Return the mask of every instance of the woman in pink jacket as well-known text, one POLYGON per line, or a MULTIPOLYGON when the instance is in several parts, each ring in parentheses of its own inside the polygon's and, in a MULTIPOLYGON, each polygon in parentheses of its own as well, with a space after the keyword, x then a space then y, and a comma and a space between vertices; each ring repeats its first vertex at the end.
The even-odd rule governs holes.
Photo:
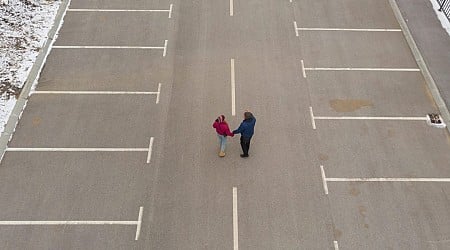
POLYGON ((220 115, 215 121, 213 124, 213 128, 215 128, 218 136, 219 138, 220 149, 219 156, 224 158, 225 154, 227 136, 229 136, 233 137, 234 135, 230 130, 228 125, 226 121, 225 122, 225 117, 224 115, 220 115))

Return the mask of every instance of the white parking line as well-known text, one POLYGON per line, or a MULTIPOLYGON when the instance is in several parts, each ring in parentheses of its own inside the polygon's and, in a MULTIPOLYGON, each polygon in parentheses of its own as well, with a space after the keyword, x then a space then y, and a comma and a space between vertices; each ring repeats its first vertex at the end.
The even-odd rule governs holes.
POLYGON ((296 26, 297 33, 300 29, 300 31, 345 31, 364 32, 400 32, 403 30, 399 29, 357 29, 339 28, 299 28, 296 26))
POLYGON ((325 173, 324 168, 322 165, 320 166, 322 179, 324 191, 327 196, 328 194, 327 179, 325 173))
POLYGON ((302 70, 303 77, 306 78, 306 71, 370 71, 391 72, 420 72, 420 69, 416 68, 340 68, 320 67, 316 67, 312 68, 312 67, 308 68, 304 66, 304 62, 305 61, 301 60, 302 70))
POLYGON ((162 9, 68 9, 68 11, 73 12, 168 12, 169 14, 169 20, 172 16, 173 4, 170 4, 169 8, 168 10, 162 9))
POLYGON ((239 249, 238 236, 239 235, 238 230, 238 214, 237 195, 237 187, 233 187, 233 240, 234 250, 238 250, 239 249))
POLYGON ((163 50, 163 57, 165 57, 166 56, 168 40, 165 40, 164 45, 163 47, 149 46, 88 46, 68 45, 62 45, 54 46, 51 48, 58 49, 135 49, 150 50, 154 49, 155 50, 159 49, 163 50))
POLYGON ((157 97, 156 100, 156 104, 158 104, 160 100, 161 88, 162 84, 160 82, 158 85, 157 97))
POLYGON ((306 77, 306 73, 304 65, 304 61, 302 60, 301 59, 301 64, 302 74, 305 79, 306 77))
POLYGON ((450 178, 387 178, 383 177, 379 178, 368 178, 362 177, 360 178, 326 178, 327 183, 328 182, 450 182, 450 178))
POLYGON ((35 94, 45 94, 66 95, 156 95, 156 104, 158 104, 160 99, 161 87, 162 83, 158 83, 158 90, 157 92, 135 91, 43 91, 35 90, 30 92, 30 95, 35 94))
POLYGON ((315 119, 312 107, 309 107, 311 119, 313 129, 316 129, 315 119))
POLYGON ((313 112, 313 108, 309 106, 310 117, 311 115, 311 121, 313 129, 316 129, 316 120, 368 120, 366 121, 370 120, 391 121, 428 121, 429 118, 427 116, 423 117, 392 117, 388 116, 382 117, 383 116, 378 117, 360 116, 340 116, 342 117, 335 116, 337 117, 329 116, 315 116, 313 112))
POLYGON ((367 116, 361 117, 348 116, 336 117, 335 117, 315 116, 314 115, 314 120, 387 120, 406 121, 426 121, 429 119, 426 117, 365 117, 367 116))
POLYGON ((170 4, 169 11, 169 20, 172 16, 173 6, 173 4, 170 4))
POLYGON ((339 250, 338 241, 334 241, 334 246, 335 250, 339 250))
POLYGON ((88 221, 0 221, 0 226, 57 226, 64 225, 62 226, 73 225, 137 225, 135 240, 138 240, 141 228, 142 220, 143 207, 141 206, 139 210, 138 221, 98 221, 94 220, 88 221))
POLYGON ((234 59, 231 59, 231 96, 232 112, 232 116, 235 116, 236 112, 236 107, 235 109, 236 103, 235 84, 235 63, 234 59))
POLYGON ((235 0, 230 0, 230 16, 233 16, 234 14, 234 2, 233 1, 235 0))
POLYGON ((147 148, 11 148, 7 147, 6 151, 13 152, 147 152, 150 150, 147 148))
POLYGON ((148 151, 147 160, 147 164, 149 164, 151 160, 152 153, 152 149, 154 140, 154 137, 151 137, 150 139, 148 151))
POLYGON ((160 93, 158 92, 147 92, 141 91, 143 92, 137 91, 34 91, 30 93, 33 94, 52 94, 79 95, 157 95, 160 93))
POLYGON ((322 165, 319 167, 321 168, 321 172, 324 190, 327 195, 329 194, 328 189, 327 182, 421 182, 444 183, 450 183, 450 178, 415 178, 409 177, 405 178, 393 177, 395 178, 383 177, 374 178, 372 177, 364 177, 342 178, 332 178, 326 177, 324 169, 322 165))
POLYGON ((167 50, 168 40, 165 40, 163 50, 164 48, 163 53, 163 57, 165 57, 167 52, 167 50))
POLYGON ((323 68, 317 67, 315 68, 305 68, 305 70, 310 71, 384 71, 403 72, 419 72, 420 70, 421 69, 413 68, 323 68))
POLYGON ((297 24, 296 20, 295 22, 294 20, 294 27, 297 38, 299 35, 297 24))
POLYGON ((137 225, 136 229, 135 240, 137 241, 139 238, 141 229, 142 221, 143 211, 143 207, 141 206, 139 210, 137 225))

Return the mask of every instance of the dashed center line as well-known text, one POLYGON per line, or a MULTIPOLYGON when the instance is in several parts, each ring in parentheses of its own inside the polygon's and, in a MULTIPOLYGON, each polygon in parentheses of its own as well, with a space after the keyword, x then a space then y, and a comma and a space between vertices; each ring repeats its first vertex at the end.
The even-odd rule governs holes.
POLYGON ((233 16, 234 14, 234 0, 230 0, 230 16, 233 16))
POLYGON ((238 214, 237 195, 237 187, 233 187, 233 242, 234 250, 238 250, 239 249, 238 236, 239 236, 238 229, 238 214))
POLYGON ((235 63, 234 59, 231 59, 231 96, 232 112, 232 116, 235 116, 236 114, 236 93, 235 87, 236 89, 235 76, 235 63))
POLYGON ((334 246, 335 250, 339 250, 338 241, 334 241, 333 244, 334 242, 334 246))

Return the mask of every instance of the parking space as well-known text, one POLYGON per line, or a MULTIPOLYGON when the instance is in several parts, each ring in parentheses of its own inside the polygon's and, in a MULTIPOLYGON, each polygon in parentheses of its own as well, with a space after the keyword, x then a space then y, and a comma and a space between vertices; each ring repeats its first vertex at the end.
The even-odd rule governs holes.
POLYGON ((336 224, 335 233, 341 247, 347 249, 446 249, 450 246, 448 241, 450 216, 448 212, 450 208, 447 198, 450 183, 385 183, 381 182, 357 183, 341 182, 337 183, 328 183, 331 210, 336 224))
POLYGON ((302 31, 298 31, 305 67, 345 67, 356 68, 360 67, 371 68, 417 68, 417 65, 401 32, 364 32, 342 31, 302 31))
POLYGON ((161 63, 161 52, 153 50, 78 50, 75 54, 73 50, 55 50, 50 54, 46 65, 43 71, 37 90, 86 90, 109 91, 156 91, 158 82, 165 83, 170 77, 165 64, 161 63))
POLYGON ((146 195, 139 191, 147 185, 141 177, 144 173, 149 173, 151 166, 145 163, 146 153, 136 152, 8 152, 2 162, 2 167, 0 171, 1 189, 0 197, 8 203, 3 206, 0 212, 1 221, 7 220, 14 221, 52 220, 56 221, 65 220, 137 220, 139 207, 143 203, 142 198, 146 195), (16 189, 20 190, 20 196, 15 193, 16 189))
POLYGON ((57 41, 55 42, 55 46, 90 46, 163 46, 164 41, 167 37, 169 23, 166 15, 153 15, 152 12, 100 12, 70 11, 65 18, 64 24, 60 31, 57 41))
POLYGON ((337 120, 335 121, 316 121, 320 150, 319 160, 326 167, 328 175, 332 176, 355 177, 445 177, 448 173, 449 154, 450 146, 446 139, 445 131, 430 127, 421 121, 379 121, 365 120, 359 121, 337 120))
POLYGON ((70 9, 122 9, 139 10, 162 9, 160 10, 167 9, 167 11, 170 7, 171 2, 164 0, 155 0, 151 1, 145 0, 134 0, 130 2, 125 2, 121 0, 79 0, 71 2, 70 9))
POLYGON ((159 122, 158 118, 159 112, 153 96, 141 95, 136 96, 118 95, 99 96, 93 95, 33 95, 30 100, 29 106, 22 118, 16 134, 8 148, 21 147, 76 147, 87 148, 92 147, 144 148, 148 147, 150 137, 154 136, 158 128, 159 122))
POLYGON ((378 72, 362 72, 334 71, 320 72, 308 72, 307 80, 312 93, 311 98, 311 102, 315 115, 320 116, 342 116, 346 115, 359 116, 424 116, 428 113, 433 112, 437 110, 431 97, 428 92, 425 82, 420 72, 386 72, 382 73, 378 72))
POLYGON ((316 27, 321 28, 354 28, 359 29, 363 28, 386 29, 399 29, 399 25, 387 0, 368 1, 350 0, 344 0, 336 2, 328 1, 322 1, 307 0, 303 1, 295 1, 293 4, 296 20, 299 27, 308 27, 312 28, 316 27))

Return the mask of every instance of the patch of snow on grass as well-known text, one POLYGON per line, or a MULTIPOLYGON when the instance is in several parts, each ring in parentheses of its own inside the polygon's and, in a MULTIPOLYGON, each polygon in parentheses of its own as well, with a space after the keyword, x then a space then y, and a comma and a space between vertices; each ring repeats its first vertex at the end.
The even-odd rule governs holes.
POLYGON ((2 133, 13 108, 39 52, 46 40, 49 31, 53 25, 55 17, 61 1, 59 0, 9 0, 6 4, 0 5, 0 110, 0 133, 2 133))
POLYGON ((442 26, 447 32, 450 37, 450 22, 443 12, 438 10, 440 7, 436 0, 430 0, 433 6, 434 11, 435 11, 437 16, 440 21, 442 26))

